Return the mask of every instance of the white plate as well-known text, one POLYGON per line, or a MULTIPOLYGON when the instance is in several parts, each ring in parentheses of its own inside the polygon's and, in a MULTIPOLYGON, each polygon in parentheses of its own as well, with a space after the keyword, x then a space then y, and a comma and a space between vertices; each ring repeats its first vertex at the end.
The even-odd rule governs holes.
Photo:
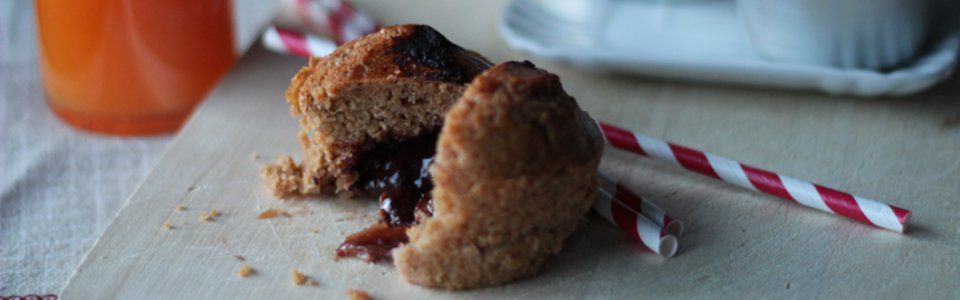
POLYGON ((500 23, 500 30, 507 43, 516 49, 544 59, 568 62, 586 68, 624 72, 668 78, 796 89, 820 90, 827 93, 864 96, 905 95, 923 90, 948 77, 954 69, 960 39, 956 33, 945 35, 930 46, 918 58, 902 67, 888 72, 856 69, 840 69, 828 67, 767 61, 760 58, 752 48, 745 30, 737 18, 734 1, 642 1, 538 0, 511 0, 500 23))

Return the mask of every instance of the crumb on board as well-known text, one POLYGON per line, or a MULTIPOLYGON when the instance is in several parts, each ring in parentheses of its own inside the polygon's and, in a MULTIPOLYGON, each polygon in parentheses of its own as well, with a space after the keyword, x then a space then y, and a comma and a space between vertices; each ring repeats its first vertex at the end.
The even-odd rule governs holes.
POLYGON ((346 291, 345 292, 345 296, 346 295, 348 299, 355 300, 368 300, 372 299, 370 295, 366 292, 362 290, 356 289, 350 289, 346 291))
POLYGON ((165 222, 163 225, 163 227, 165 230, 169 230, 173 229, 173 225, 169 222, 165 222))
POLYGON ((253 151, 252 153, 251 151, 250 158, 253 161, 259 160, 260 156, 256 151, 253 151))
POLYGON ((298 286, 309 285, 317 285, 317 282, 311 278, 303 274, 303 273, 296 269, 293 270, 292 279, 294 284, 298 286))
POLYGON ((300 271, 295 269, 294 271, 293 269, 293 275, 292 279, 295 285, 301 285, 305 284, 307 280, 306 276, 301 273, 300 271))
POLYGON ((293 215, 285 211, 280 210, 273 208, 271 208, 265 211, 264 211, 257 216, 257 219, 269 219, 274 218, 280 216, 286 217, 288 218, 293 216, 293 215))
POLYGON ((235 258, 239 261, 246 261, 246 258, 244 256, 240 255, 234 255, 235 258))
POLYGON ((282 199, 299 195, 308 194, 312 189, 302 184, 302 171, 301 166, 297 165, 289 155, 280 155, 275 162, 265 165, 260 168, 260 175, 268 190, 275 196, 282 199))
POLYGON ((175 206, 175 210, 178 211, 185 211, 187 208, 187 206, 183 204, 179 204, 175 206))
POLYGON ((213 209, 209 212, 201 212, 200 215, 200 220, 202 221, 209 222, 213 221, 216 217, 220 216, 220 212, 214 209, 213 209))
POLYGON ((319 233, 319 229, 315 227, 312 227, 308 230, 310 230, 310 232, 317 234, 315 233, 319 233))
POLYGON ((253 268, 248 265, 241 265, 239 269, 238 270, 237 275, 242 278, 245 278, 251 276, 255 271, 253 268))

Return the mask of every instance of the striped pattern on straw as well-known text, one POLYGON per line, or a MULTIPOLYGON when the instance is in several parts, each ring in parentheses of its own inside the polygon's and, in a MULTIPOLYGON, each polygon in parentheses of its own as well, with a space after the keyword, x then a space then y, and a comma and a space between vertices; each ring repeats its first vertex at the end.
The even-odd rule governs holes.
POLYGON ((305 32, 299 30, 274 26, 267 28, 262 37, 262 42, 267 48, 276 52, 301 56, 324 56, 335 50, 336 46, 370 33, 376 32, 380 27, 379 23, 341 0, 290 0, 296 15, 296 23, 300 23, 300 27, 311 28, 310 31, 321 35, 305 32))
POLYGON ((297 31, 275 27, 270 27, 265 32, 262 38, 262 41, 265 47, 276 52, 286 54, 292 54, 300 56, 324 56, 334 51, 337 45, 330 40, 302 33, 297 31))
POLYGON ((611 194, 601 189, 598 189, 595 201, 592 209, 610 222, 620 228, 632 238, 639 241, 645 246, 654 252, 665 257, 671 257, 675 254, 678 247, 678 242, 676 237, 661 229, 658 225, 614 198, 611 194))
POLYGON ((745 188, 762 192, 830 213, 843 216, 879 227, 902 233, 907 226, 910 214, 908 210, 826 187, 743 164, 736 161, 668 142, 601 122, 597 123, 608 143, 616 148, 681 166, 689 170, 745 188))
POLYGON ((318 32, 328 32, 333 36, 329 36, 339 45, 380 29, 380 25, 372 18, 343 1, 339 0, 293 0, 301 23, 308 25, 318 32))
POLYGON ((598 173, 600 180, 600 188, 610 194, 615 198, 634 210, 640 213, 661 227, 665 229, 665 231, 678 237, 682 235, 684 227, 683 223, 673 218, 662 209, 653 203, 633 192, 624 185, 601 172, 598 173))

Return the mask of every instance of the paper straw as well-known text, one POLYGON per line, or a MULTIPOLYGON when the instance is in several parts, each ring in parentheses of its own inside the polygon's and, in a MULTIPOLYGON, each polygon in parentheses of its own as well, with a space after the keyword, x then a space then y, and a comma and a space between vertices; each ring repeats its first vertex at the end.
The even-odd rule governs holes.
POLYGON ((617 200, 625 204, 635 211, 640 213, 661 227, 667 232, 676 236, 681 236, 684 229, 683 223, 669 216, 665 211, 646 199, 639 196, 624 185, 601 172, 598 173, 600 180, 600 188, 606 192, 613 195, 617 200))
POLYGON ((280 0, 281 6, 276 22, 282 27, 295 28, 332 40, 338 45, 376 31, 380 28, 379 23, 362 11, 356 9, 344 1, 338 0, 280 0))
POLYGON ((689 170, 745 188, 762 192, 830 213, 843 216, 879 227, 902 233, 907 226, 910 214, 908 210, 826 187, 754 167, 698 150, 671 143, 635 132, 630 131, 602 122, 597 122, 607 142, 617 148, 681 166, 689 170))
POLYGON ((659 255, 666 257, 672 257, 675 253, 678 247, 678 243, 676 237, 661 229, 658 225, 641 214, 631 209, 621 202, 614 200, 613 196, 602 189, 598 189, 593 208, 596 212, 612 223, 620 228, 632 238, 639 241, 648 248, 659 255))
POLYGON ((326 55, 333 51, 339 45, 367 34, 379 31, 380 25, 374 19, 344 2, 339 0, 282 0, 283 8, 277 22, 287 24, 283 26, 271 26, 263 33, 262 40, 263 44, 269 49, 279 53, 318 57, 326 55), (298 28, 308 28, 308 32, 284 26, 291 26, 298 28))
POLYGON ((264 34, 262 38, 262 42, 265 47, 276 52, 286 54, 292 54, 302 56, 313 56, 317 57, 327 55, 336 49, 336 44, 329 40, 292 30, 276 27, 269 27, 264 34))

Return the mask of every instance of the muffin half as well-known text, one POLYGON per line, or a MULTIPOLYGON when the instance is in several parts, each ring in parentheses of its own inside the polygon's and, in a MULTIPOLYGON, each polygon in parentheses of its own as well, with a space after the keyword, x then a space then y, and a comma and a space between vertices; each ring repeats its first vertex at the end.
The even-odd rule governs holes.
POLYGON ((598 184, 596 174, 602 151, 603 140, 593 121, 562 88, 557 76, 536 68, 530 63, 507 62, 496 66, 478 76, 446 116, 437 146, 437 153, 431 168, 434 215, 407 230, 409 242, 394 251, 395 265, 406 280, 421 285, 451 289, 466 289, 500 284, 535 274, 550 254, 560 250, 564 241, 576 228, 579 220, 588 211, 598 184))
POLYGON ((380 191, 357 191, 353 188, 359 176, 356 170, 362 154, 372 151, 377 145, 401 142, 423 134, 436 132, 442 123, 443 115, 462 94, 468 83, 478 74, 489 67, 492 63, 478 54, 455 45, 431 27, 423 25, 398 25, 384 28, 378 32, 344 44, 328 56, 310 59, 309 64, 295 75, 286 94, 293 115, 300 117, 301 131, 299 135, 303 150, 303 166, 296 166, 290 159, 264 170, 272 191, 280 197, 321 192, 356 192, 376 194, 380 191))

